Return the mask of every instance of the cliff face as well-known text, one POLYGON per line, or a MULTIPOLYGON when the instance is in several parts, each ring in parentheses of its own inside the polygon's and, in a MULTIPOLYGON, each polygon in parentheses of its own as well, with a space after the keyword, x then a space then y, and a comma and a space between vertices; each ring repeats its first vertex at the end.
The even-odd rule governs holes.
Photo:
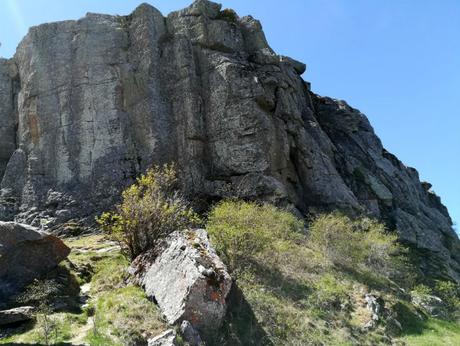
POLYGON ((191 196, 210 200, 230 196, 266 200, 306 213, 317 210, 342 210, 352 213, 367 213, 385 220, 390 227, 397 229, 402 239, 425 252, 430 259, 425 265, 459 280, 459 242, 453 230, 447 210, 429 189, 429 184, 420 182, 416 170, 405 166, 384 148, 364 115, 343 102, 314 95, 300 76, 305 70, 305 65, 290 58, 276 55, 268 45, 259 22, 250 17, 237 18, 231 11, 221 11, 220 5, 199 0, 188 8, 165 16, 149 5, 141 5, 128 17, 91 14, 80 20, 46 24, 31 28, 11 61, 0 60, 0 176, 1 182, 0 219, 15 219, 36 225, 44 217, 57 224, 72 218, 84 218, 114 203, 122 188, 131 182, 137 174, 153 163, 174 162, 180 167, 185 190, 191 196))
POLYGON ((3 177, 7 164, 16 147, 15 134, 15 118, 13 92, 14 85, 13 81, 13 77, 16 73, 13 69, 14 64, 9 61, 0 58, 0 177, 3 177))

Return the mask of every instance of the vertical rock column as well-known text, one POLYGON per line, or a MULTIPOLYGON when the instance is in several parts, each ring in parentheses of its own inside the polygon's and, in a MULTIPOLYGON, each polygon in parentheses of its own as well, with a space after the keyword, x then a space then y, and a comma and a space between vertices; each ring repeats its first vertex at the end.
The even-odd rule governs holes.
POLYGON ((13 80, 14 70, 11 61, 3 59, 0 59, 0 181, 2 180, 8 161, 15 149, 15 123, 13 95, 13 80))

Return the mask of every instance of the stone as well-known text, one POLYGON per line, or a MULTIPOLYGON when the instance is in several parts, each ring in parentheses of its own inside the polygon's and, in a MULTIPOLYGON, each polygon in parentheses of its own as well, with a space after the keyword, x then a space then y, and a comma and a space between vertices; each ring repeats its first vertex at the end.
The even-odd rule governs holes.
POLYGON ((366 306, 370 313, 371 313, 371 317, 370 320, 365 323, 364 328, 365 329, 372 329, 376 327, 380 320, 382 316, 384 310, 384 306, 383 301, 380 297, 376 297, 375 295, 369 294, 366 293, 364 298, 366 302, 366 306))
POLYGON ((4 310, 0 311, 0 326, 4 326, 20 322, 24 322, 32 319, 33 317, 34 307, 30 306, 21 306, 23 307, 12 308, 14 309, 4 310))
POLYGON ((175 330, 173 329, 169 329, 159 335, 148 340, 148 346, 177 346, 176 339, 177 334, 175 330))
POLYGON ((63 260, 68 256, 70 250, 60 239, 53 235, 42 232, 33 227, 12 222, 0 222, 0 305, 5 304, 12 298, 19 293, 29 284, 35 279, 39 278, 53 269, 63 260))
POLYGON ((436 296, 427 294, 414 294, 410 296, 412 297, 411 301, 415 306, 420 308, 432 317, 441 318, 445 318, 448 316, 446 306, 442 299, 436 296))
POLYGON ((206 230, 200 230, 175 231, 165 240, 159 249, 155 249, 154 254, 150 253, 144 254, 135 259, 130 268, 130 274, 135 277, 135 282, 144 288, 147 296, 157 303, 168 322, 173 325, 179 325, 184 321, 189 321, 192 327, 205 337, 219 328, 225 316, 227 307, 226 300, 232 286, 232 280, 224 264, 217 255, 209 241, 206 230))
POLYGON ((39 226, 42 218, 48 218, 50 228, 56 229, 70 217, 92 225, 95 216, 119 201, 120 192, 151 165, 174 161, 178 166, 183 189, 188 197, 209 203, 222 198, 234 197, 269 202, 298 211, 301 215, 338 210, 352 215, 368 214, 382 220, 407 244, 421 252, 421 269, 429 275, 460 281, 460 243, 447 210, 426 183, 421 183, 416 170, 406 166, 384 148, 365 115, 343 101, 316 95, 300 75, 305 72, 306 65, 294 59, 276 54, 267 42, 260 22, 251 17, 226 16, 219 4, 204 0, 197 0, 188 7, 165 16, 149 4, 142 4, 127 16, 90 14, 78 20, 45 24, 33 27, 20 43, 13 59, 0 60, 0 212, 0 220, 14 220, 39 226))
POLYGON ((181 334, 186 342, 191 346, 198 346, 203 345, 203 342, 199 334, 189 321, 184 320, 181 324, 180 328, 181 332, 181 334))

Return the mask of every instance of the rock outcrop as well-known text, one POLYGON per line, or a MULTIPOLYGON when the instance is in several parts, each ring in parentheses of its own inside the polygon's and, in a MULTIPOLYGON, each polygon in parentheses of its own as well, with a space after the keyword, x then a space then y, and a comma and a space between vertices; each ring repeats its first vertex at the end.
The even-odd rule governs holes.
POLYGON ((3 177, 7 164, 16 147, 15 128, 16 124, 15 113, 15 107, 17 100, 14 99, 15 82, 13 78, 16 74, 14 62, 3 59, 0 59, 0 177, 3 177))
POLYGON ((56 236, 39 231, 33 227, 10 222, 0 222, 0 305, 5 304, 22 290, 29 283, 52 270, 63 260, 69 255, 70 249, 56 236))
POLYGON ((460 280, 460 246, 447 211, 428 184, 421 183, 416 170, 405 166, 394 156, 386 151, 364 115, 344 102, 315 95, 301 76, 305 71, 305 65, 293 59, 275 54, 268 44, 259 22, 250 16, 240 18, 229 11, 221 11, 220 5, 204 0, 197 0, 190 7, 165 16, 145 3, 128 16, 89 14, 80 20, 46 24, 31 28, 11 60, 0 60, 0 175, 1 182, 0 218, 38 224, 42 218, 55 224, 74 218, 93 220, 92 214, 113 205, 122 189, 151 164, 175 161, 181 170, 184 189, 189 195, 202 200, 212 200, 230 196, 271 201, 303 212, 339 209, 351 213, 366 213, 378 217, 397 230, 404 241, 423 253, 425 270, 460 280))
POLYGON ((30 306, 21 306, 23 307, 12 308, 14 309, 4 310, 0 311, 0 327, 30 320, 33 318, 34 307, 30 306))
MULTIPOLYGON (((148 297, 157 302, 167 321, 173 325, 187 321, 203 335, 206 336, 218 330, 225 316, 227 307, 226 300, 232 286, 232 280, 224 265, 211 245, 205 230, 189 230, 182 232, 177 231, 171 234, 158 248, 135 259, 130 268, 130 272, 138 284, 144 288, 148 297)), ((185 334, 193 334, 187 323, 183 327, 190 330, 185 334)))

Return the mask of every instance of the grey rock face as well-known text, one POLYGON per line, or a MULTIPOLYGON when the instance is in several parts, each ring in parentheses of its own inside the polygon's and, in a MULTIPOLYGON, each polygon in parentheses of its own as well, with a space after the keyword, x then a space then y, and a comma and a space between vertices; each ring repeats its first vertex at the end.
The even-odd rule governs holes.
POLYGON ((147 296, 156 301, 170 324, 179 324, 183 321, 189 321, 194 328, 204 335, 211 333, 220 327, 226 312, 226 299, 232 285, 232 280, 224 265, 210 244, 205 230, 190 230, 183 232, 175 232, 168 237, 161 249, 155 249, 159 254, 153 257, 149 254, 140 255, 131 266, 130 271, 137 279, 137 283, 144 287, 147 296))
POLYGON ((47 273, 54 268, 69 255, 70 249, 58 238, 52 235, 39 231, 33 227, 19 224, 12 222, 0 222, 0 304, 6 304, 10 298, 21 292, 24 287, 35 279, 47 273))
POLYGON ((0 59, 0 181, 3 176, 7 164, 11 156, 15 149, 16 144, 15 131, 15 106, 14 92, 16 87, 14 78, 15 74, 15 66, 13 62, 4 59, 0 59))
POLYGON ((30 306, 22 306, 24 307, 13 308, 15 309, 4 310, 0 311, 0 326, 3 326, 15 323, 27 321, 32 319, 33 315, 34 307, 30 306))
POLYGON ((80 20, 46 24, 31 28, 11 61, 0 61, 0 177, 8 162, 0 195, 0 219, 12 219, 37 224, 44 218, 51 221, 50 225, 65 222, 65 218, 93 218, 94 214, 113 205, 122 189, 151 164, 175 161, 181 170, 184 189, 190 196, 209 200, 232 196, 273 202, 304 213, 338 209, 352 213, 368 213, 386 221, 389 227, 397 229, 402 239, 435 259, 424 263, 424 269, 460 280, 460 246, 447 211, 438 198, 420 181, 416 170, 407 167, 384 149, 365 116, 342 101, 317 96, 309 90, 309 84, 300 77, 307 67, 300 62, 274 53, 267 43, 260 23, 250 16, 241 18, 223 15, 218 4, 203 0, 199 0, 187 8, 164 16, 150 5, 142 4, 129 16, 88 15, 80 20), (56 212, 66 210, 66 217, 56 212))

